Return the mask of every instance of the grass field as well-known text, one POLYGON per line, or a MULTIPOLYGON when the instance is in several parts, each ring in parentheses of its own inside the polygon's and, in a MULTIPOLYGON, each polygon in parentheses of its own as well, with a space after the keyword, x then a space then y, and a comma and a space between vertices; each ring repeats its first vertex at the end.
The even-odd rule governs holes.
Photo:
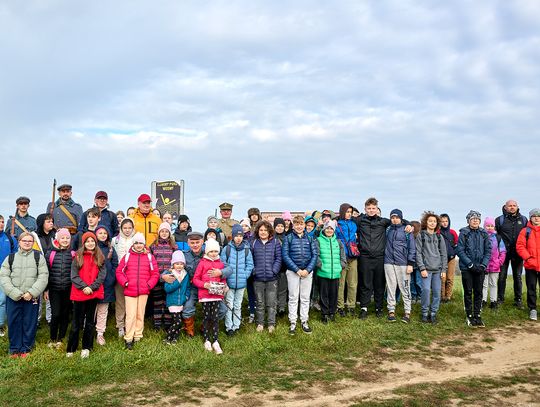
MULTIPOLYGON (((165 398, 172 405, 188 401, 196 403, 209 396, 225 398, 224 391, 232 387, 239 388, 245 394, 259 394, 272 390, 293 391, 314 383, 331 384, 340 379, 349 379, 361 382, 370 380, 371 367, 379 355, 389 350, 404 350, 403 355, 413 352, 429 352, 429 346, 434 340, 445 338, 449 341, 472 329, 465 326, 460 281, 458 277, 453 302, 441 306, 438 326, 420 324, 419 319, 419 304, 413 306, 412 322, 408 325, 400 322, 388 323, 385 318, 377 319, 372 313, 365 322, 353 317, 340 318, 334 323, 325 326, 318 321, 318 313, 311 312, 313 335, 307 335, 299 331, 292 337, 287 334, 288 326, 286 319, 280 319, 275 334, 256 333, 254 325, 243 325, 240 334, 229 339, 221 331, 219 337, 225 354, 219 356, 204 351, 201 337, 190 340, 183 337, 177 345, 167 346, 161 342, 165 334, 146 329, 144 339, 131 352, 126 350, 111 323, 106 334, 107 344, 103 347, 95 344, 89 359, 82 360, 77 353, 72 359, 66 359, 65 350, 55 350, 47 348, 48 330, 45 326, 38 331, 37 347, 27 360, 12 360, 7 357, 0 357, 0 405, 41 405, 70 406, 84 402, 85 406, 110 406, 155 403, 165 398), (365 361, 365 368, 357 369, 358 361, 365 361)), ((527 319, 527 311, 512 307, 509 292, 506 305, 496 311, 486 310, 483 315, 488 330, 503 326, 522 326, 530 323, 527 319)), ((7 337, 0 339, 0 353, 7 356, 7 337)), ((533 371, 527 378, 538 381, 538 373, 533 371)), ((463 338, 455 341, 456 349, 462 344, 463 338)), ((399 358, 400 352, 392 352, 393 358, 399 358)), ((398 307, 398 315, 402 315, 402 309, 398 307)))

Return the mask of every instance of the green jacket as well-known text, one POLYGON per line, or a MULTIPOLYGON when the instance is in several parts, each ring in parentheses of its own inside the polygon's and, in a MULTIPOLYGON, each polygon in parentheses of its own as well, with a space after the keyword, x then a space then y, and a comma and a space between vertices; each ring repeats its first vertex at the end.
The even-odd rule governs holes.
POLYGON ((342 269, 347 265, 347 260, 344 247, 341 241, 334 236, 333 235, 330 239, 322 234, 315 240, 319 250, 319 254, 317 262, 317 275, 320 277, 330 279, 336 279, 340 278, 342 269))
POLYGON ((47 288, 49 273, 44 256, 40 254, 39 266, 36 268, 36 262, 33 251, 24 251, 20 249, 15 253, 12 268, 10 271, 9 260, 9 256, 5 258, 0 271, 0 285, 6 295, 15 301, 19 301, 24 293, 29 292, 35 298, 39 297, 42 292, 47 288))

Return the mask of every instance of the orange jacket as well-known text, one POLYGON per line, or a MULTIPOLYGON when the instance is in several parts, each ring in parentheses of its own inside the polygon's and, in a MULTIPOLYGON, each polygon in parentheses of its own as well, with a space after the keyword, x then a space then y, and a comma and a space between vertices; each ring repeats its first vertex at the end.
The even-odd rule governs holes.
POLYGON ((535 226, 529 221, 526 227, 521 230, 517 239, 516 248, 517 252, 524 261, 524 266, 526 269, 533 270, 540 272, 540 226, 535 226), (529 235, 527 239, 527 231, 529 231, 529 235))
POLYGON ((147 248, 154 242, 158 235, 158 229, 162 221, 158 216, 152 213, 152 208, 146 216, 141 213, 139 209, 137 209, 133 215, 134 227, 136 232, 140 232, 145 236, 146 244, 147 248))

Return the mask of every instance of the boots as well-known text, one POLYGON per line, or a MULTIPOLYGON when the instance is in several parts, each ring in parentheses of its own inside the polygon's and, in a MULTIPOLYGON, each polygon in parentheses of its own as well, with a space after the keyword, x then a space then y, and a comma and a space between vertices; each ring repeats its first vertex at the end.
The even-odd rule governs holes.
POLYGON ((195 334, 194 329, 194 327, 195 317, 189 317, 191 318, 186 318, 182 321, 184 321, 184 328, 188 336, 188 337, 193 338, 195 334))

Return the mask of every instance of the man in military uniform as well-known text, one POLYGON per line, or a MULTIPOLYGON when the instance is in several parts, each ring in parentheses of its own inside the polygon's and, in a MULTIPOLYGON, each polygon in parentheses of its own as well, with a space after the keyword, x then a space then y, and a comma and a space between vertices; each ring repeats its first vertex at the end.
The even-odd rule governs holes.
MULTIPOLYGON (((72 236, 77 233, 77 229, 80 223, 83 214, 83 210, 81 205, 73 201, 72 197, 72 186, 68 184, 62 184, 57 189, 61 198, 55 200, 53 214, 54 224, 57 229, 62 228, 67 228, 70 232, 72 236)), ((47 213, 51 213, 52 202, 47 205, 47 213)))
POLYGON ((7 222, 5 230, 7 234, 12 234, 12 223, 14 220, 13 235, 18 239, 19 235, 23 232, 32 232, 37 230, 37 226, 36 219, 30 215, 29 216, 28 210, 30 202, 30 198, 23 196, 16 199, 16 208, 17 208, 15 217, 11 216, 7 222))
POLYGON ((231 218, 233 205, 229 203, 225 202, 219 205, 221 217, 218 221, 219 227, 225 235, 228 241, 232 241, 232 226, 239 223, 238 221, 231 218))

